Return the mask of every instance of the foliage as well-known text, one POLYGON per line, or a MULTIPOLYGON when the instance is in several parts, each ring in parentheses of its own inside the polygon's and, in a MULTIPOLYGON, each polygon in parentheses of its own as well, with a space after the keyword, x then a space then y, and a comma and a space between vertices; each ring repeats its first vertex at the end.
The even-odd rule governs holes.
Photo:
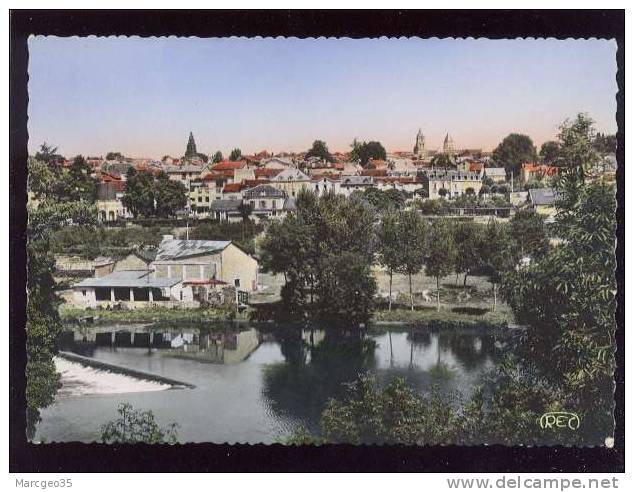
POLYGON ((531 209, 519 209, 509 222, 510 234, 519 247, 519 252, 521 256, 527 255, 536 256, 540 255, 544 252, 548 245, 548 241, 543 217, 535 211, 531 209))
POLYGON ((561 386, 570 405, 579 410, 586 409, 585 421, 604 432, 612 432, 613 384, 614 359, 615 295, 615 212, 616 202, 614 187, 601 181, 587 182, 586 175, 598 159, 593 143, 593 121, 581 113, 574 121, 563 123, 559 136, 561 146, 562 172, 555 182, 560 198, 557 203, 555 233, 562 241, 537 261, 507 276, 504 283, 504 292, 519 322, 529 326, 522 344, 526 363, 540 371, 549 380, 561 386))
POLYGON ((124 159, 124 155, 120 152, 115 152, 111 151, 106 154, 106 160, 115 160, 120 161, 124 159))
POLYGON ((536 149, 530 137, 521 134, 514 133, 507 135, 503 140, 494 150, 492 154, 492 159, 496 166, 505 167, 507 174, 512 172, 516 174, 521 170, 522 163, 529 162, 533 162, 536 158, 536 149))
POLYGON ((231 152, 229 156, 229 161, 235 162, 240 160, 242 156, 242 152, 241 151, 239 148, 234 148, 231 152))
POLYGON ((617 142, 616 135, 610 134, 596 133, 596 134, 592 143, 593 148, 601 155, 615 153, 617 149, 617 142))
POLYGON ((253 207, 250 203, 244 202, 243 202, 238 206, 238 210, 242 218, 243 222, 246 222, 250 216, 253 212, 253 207))
POLYGON ((331 399, 322 414, 322 426, 324 438, 327 442, 357 444, 440 444, 448 442, 450 429, 454 426, 455 414, 449 405, 436 392, 423 399, 401 378, 395 378, 384 389, 379 390, 373 377, 363 374, 358 380, 350 384, 346 398, 342 401, 331 399))
POLYGON ((456 251, 454 258, 453 270, 457 273, 464 273, 464 286, 467 286, 467 277, 469 273, 482 267, 481 256, 482 243, 486 240, 483 228, 481 225, 470 220, 465 222, 456 222, 453 226, 452 231, 453 241, 456 251))
POLYGON ((547 141, 542 144, 540 149, 539 156, 541 160, 544 164, 551 165, 555 165, 558 157, 559 143, 555 141, 547 141))
POLYGON ((485 240, 482 244, 480 255, 481 261, 483 266, 482 271, 488 276, 489 280, 493 285, 494 303, 494 311, 497 307, 497 287, 505 273, 512 271, 516 266, 519 259, 517 249, 510 233, 510 229, 507 224, 503 224, 493 219, 488 222, 485 231, 485 240))
POLYGON ((430 163, 433 168, 442 168, 446 169, 451 168, 456 168, 456 161, 454 156, 450 154, 444 153, 439 153, 433 156, 430 163))
POLYGON ((425 250, 425 268, 426 274, 436 278, 437 288, 437 310, 440 311, 440 279, 450 273, 454 266, 455 261, 454 259, 457 253, 453 239, 451 223, 445 219, 437 219, 432 222, 429 232, 427 243, 425 250))
POLYGON ((93 203, 96 196, 96 179, 90 176, 92 171, 82 156, 76 156, 69 170, 65 170, 61 166, 49 165, 44 161, 34 158, 28 158, 28 190, 39 200, 45 199, 56 202, 65 202, 82 201, 93 203))
POLYGON ((282 291, 284 302, 290 313, 301 314, 309 310, 318 317, 341 321, 361 321, 369 316, 375 285, 370 269, 373 257, 372 244, 372 225, 374 218, 371 208, 356 195, 349 198, 331 193, 319 197, 303 190, 298 196, 296 213, 269 225, 261 245, 263 268, 276 273, 284 273, 286 284, 282 291))
POLYGON ((370 159, 379 160, 386 160, 386 151, 380 142, 374 141, 360 143, 355 139, 352 144, 352 150, 350 156, 350 160, 360 162, 364 167, 370 159))
POLYGON ((311 149, 308 150, 306 154, 306 158, 313 157, 317 157, 328 162, 333 162, 334 160, 328 149, 328 148, 325 142, 321 140, 315 140, 312 145, 311 149))
POLYGON ((154 213, 160 217, 170 217, 174 216, 175 212, 184 208, 187 203, 186 190, 184 185, 180 182, 168 179, 163 172, 153 183, 153 194, 155 202, 155 208, 154 213))
POLYGON ((110 421, 100 427, 101 436, 101 441, 108 444, 118 443, 133 444, 139 443, 154 444, 160 444, 162 443, 173 444, 177 442, 177 432, 178 424, 173 423, 162 429, 156 422, 152 410, 145 411, 135 410, 131 404, 127 403, 119 403, 117 411, 119 416, 116 420, 110 421))
POLYGON ((51 146, 45 142, 40 146, 40 150, 34 156, 35 160, 42 162, 49 166, 56 165, 60 161, 64 159, 63 155, 58 154, 58 147, 51 146))
POLYGON ((408 193, 400 190, 392 189, 386 190, 384 191, 374 187, 369 187, 360 192, 353 192, 356 193, 360 193, 360 197, 372 205, 377 212, 384 212, 391 209, 399 210, 404 208, 406 201, 408 197, 408 193))
POLYGON ((438 199, 428 199, 423 201, 420 206, 420 210, 423 215, 437 215, 441 214, 449 207, 449 203, 443 197, 438 199))
POLYGON ((402 263, 400 230, 399 223, 399 215, 392 210, 383 215, 377 233, 377 257, 380 264, 388 270, 390 278, 389 289, 389 310, 391 310, 392 304, 392 285, 393 273, 398 270, 402 263))
POLYGON ((407 275, 409 282, 410 304, 411 309, 414 309, 412 286, 412 275, 416 274, 422 269, 426 252, 427 229, 427 224, 417 211, 401 211, 398 216, 396 234, 400 238, 399 251, 399 263, 396 269, 399 273, 407 275))
POLYGON ((223 155, 221 151, 216 151, 213 156, 212 159, 212 163, 218 163, 223 161, 224 159, 223 155))

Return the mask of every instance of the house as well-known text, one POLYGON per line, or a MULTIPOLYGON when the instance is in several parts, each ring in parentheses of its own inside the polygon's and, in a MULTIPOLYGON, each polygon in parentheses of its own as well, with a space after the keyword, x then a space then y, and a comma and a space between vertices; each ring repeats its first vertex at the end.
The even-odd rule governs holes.
POLYGON ((204 217, 208 215, 211 201, 215 200, 216 196, 215 193, 215 189, 209 187, 201 180, 189 182, 189 207, 196 217, 204 217))
POLYGON ((536 180, 539 180, 552 177, 558 174, 559 170, 557 167, 533 163, 523 163, 521 171, 521 179, 524 184, 526 184, 536 180))
POLYGON ((557 190, 551 188, 528 189, 528 201, 534 210, 538 213, 545 216, 552 221, 556 211, 555 204, 558 198, 557 190))
POLYGON ((181 182, 187 187, 188 187, 189 182, 201 178, 204 167, 198 164, 185 163, 185 164, 179 166, 169 165, 164 166, 163 170, 167 175, 170 180, 181 182))
POLYGON ((197 307, 203 302, 209 302, 228 287, 233 291, 251 292, 257 290, 258 274, 258 262, 230 241, 184 240, 175 239, 170 235, 166 235, 159 246, 155 259, 144 269, 115 271, 102 277, 87 278, 73 286, 73 303, 83 307, 102 307, 120 304, 124 307, 133 308, 143 307, 149 304, 166 306, 197 307))
POLYGON ((243 200, 252 206, 254 217, 258 220, 264 217, 275 217, 285 215, 284 210, 284 204, 288 195, 283 191, 269 184, 262 184, 243 191, 243 200))
POLYGON ((296 197, 301 189, 309 189, 311 181, 310 177, 299 169, 289 168, 290 169, 285 169, 275 175, 270 177, 270 184, 275 187, 285 192, 290 197, 296 197))
POLYGON ((291 159, 276 157, 266 158, 260 161, 260 166, 264 168, 271 169, 277 169, 282 170, 287 168, 294 167, 294 165, 291 159))
POLYGON ((483 175, 491 179, 495 184, 505 183, 507 179, 506 172, 503 167, 488 167, 483 169, 483 175))
POLYGON ((98 219, 102 222, 110 222, 122 219, 131 218, 132 214, 122 203, 123 192, 117 191, 117 185, 113 182, 97 183, 97 194, 96 205, 98 213, 98 219))
POLYGON ((241 199, 219 199, 221 200, 216 200, 210 205, 209 214, 212 219, 221 221, 236 222, 242 221, 242 218, 239 207, 243 203, 241 199))
POLYGON ((452 170, 425 170, 420 173, 419 180, 428 197, 434 199, 445 196, 450 197, 458 196, 467 193, 478 194, 482 186, 482 177, 479 173, 467 172, 452 170))
POLYGON ((327 193, 339 193, 340 189, 340 175, 333 175, 325 174, 323 175, 316 175, 311 177, 311 186, 310 190, 314 192, 319 196, 323 195, 327 193))
POLYGON ((362 191, 366 189, 374 186, 374 178, 371 176, 342 176, 339 188, 340 193, 350 196, 354 191, 362 191))
POLYGON ((123 257, 115 261, 112 271, 133 271, 148 270, 152 261, 156 258, 156 250, 147 250, 139 249, 141 250, 134 251, 123 257))

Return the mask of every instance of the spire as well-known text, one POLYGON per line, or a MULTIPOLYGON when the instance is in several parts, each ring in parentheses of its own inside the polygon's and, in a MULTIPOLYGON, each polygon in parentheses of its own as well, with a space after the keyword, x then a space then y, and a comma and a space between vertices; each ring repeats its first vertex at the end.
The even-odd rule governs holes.
POLYGON ((186 149, 185 156, 186 157, 188 158, 195 157, 197 154, 196 144, 194 139, 193 132, 190 132, 189 138, 186 149))

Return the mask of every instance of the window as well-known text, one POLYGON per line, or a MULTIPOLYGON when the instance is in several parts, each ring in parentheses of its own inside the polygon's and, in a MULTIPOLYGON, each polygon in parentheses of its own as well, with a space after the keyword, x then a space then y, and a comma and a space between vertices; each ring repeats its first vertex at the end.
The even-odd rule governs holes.
POLYGON ((186 173, 182 173, 181 178, 182 180, 186 180, 186 173))
POLYGON ((266 202, 265 200, 261 200, 260 203, 260 207, 263 209, 267 208, 266 207, 266 202))
POLYGON ((238 278, 237 277, 234 281, 234 285, 237 289, 238 288, 240 287, 240 279, 238 278))
POLYGON ((272 208, 275 209, 277 208, 277 203, 274 199, 272 202, 272 208))
POLYGON ((82 290, 81 293, 82 291, 82 296, 84 296, 85 298, 86 294, 86 290, 82 290))

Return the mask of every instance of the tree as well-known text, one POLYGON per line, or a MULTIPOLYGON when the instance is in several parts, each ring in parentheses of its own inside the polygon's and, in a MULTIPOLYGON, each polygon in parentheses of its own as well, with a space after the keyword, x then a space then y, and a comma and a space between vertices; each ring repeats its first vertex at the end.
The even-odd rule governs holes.
POLYGON ((119 403, 117 410, 119 416, 116 420, 110 421, 100 427, 101 442, 108 444, 122 443, 127 444, 135 444, 139 443, 150 444, 160 444, 164 443, 173 444, 177 443, 177 432, 178 424, 174 423, 170 424, 166 428, 161 428, 157 423, 151 410, 145 411, 135 410, 131 404, 127 403, 119 403))
POLYGON ((42 195, 42 202, 35 208, 29 206, 27 230, 27 300, 26 345, 27 356, 26 375, 26 398, 27 436, 32 440, 36 426, 40 419, 40 410, 53 403, 55 394, 60 385, 59 375, 56 371, 53 358, 57 352, 57 338, 62 330, 58 307, 61 302, 56 292, 56 285, 53 275, 55 267, 55 259, 51 251, 51 234, 55 231, 72 224, 73 227, 83 226, 90 227, 94 225, 97 213, 94 206, 84 203, 61 203, 56 201, 54 195, 42 195))
POLYGON ((401 242, 399 222, 399 214, 393 211, 390 211, 383 215, 377 232, 378 240, 377 254, 379 263, 388 270, 389 276, 389 299, 388 310, 391 311, 392 303, 392 293, 393 273, 398 270, 403 262, 401 251, 401 242))
POLYGON ((559 146, 558 142, 554 141, 547 141, 542 144, 540 149, 539 156, 541 160, 544 164, 551 165, 555 165, 558 156, 559 146))
POLYGON ((454 155, 443 153, 439 153, 433 156, 430 162, 433 168, 445 168, 443 169, 452 168, 456 168, 456 163, 454 155))
POLYGON ((442 188, 438 190, 437 194, 442 198, 443 198, 448 194, 448 190, 444 188, 442 188))
POLYGON ((156 203, 155 210, 156 215, 163 217, 172 217, 179 210, 184 209, 187 204, 186 187, 180 182, 171 180, 163 174, 154 181, 152 188, 152 194, 156 203))
POLYGON ((564 391, 566 404, 579 409, 580 417, 587 429, 596 429, 598 436, 613 432, 613 406, 616 291, 615 266, 616 199, 614 185, 600 181, 590 181, 585 178, 599 158, 593 145, 594 137, 593 121, 586 115, 580 113, 574 121, 566 121, 561 127, 558 138, 561 146, 560 157, 562 161, 561 172, 554 182, 559 198, 556 203, 555 235, 563 240, 528 266, 511 272, 504 277, 503 292, 513 310, 517 322, 528 326, 522 349, 526 363, 564 391))
POLYGON ((448 203, 445 199, 441 198, 439 199, 429 199, 422 202, 420 206, 420 210, 423 215, 439 215, 448 207, 448 203))
POLYGON ((517 264, 519 259, 517 255, 516 246, 510 235, 509 227, 491 218, 484 231, 484 238, 480 254, 483 265, 483 269, 492 284, 494 301, 493 310, 495 311, 497 307, 497 288, 504 274, 513 270, 517 264))
POLYGON ((376 286, 371 271, 373 255, 373 229, 374 213, 369 205, 357 196, 346 197, 331 192, 319 197, 310 192, 302 190, 298 195, 294 214, 269 225, 261 245, 264 268, 285 275, 286 283, 282 291, 286 311, 295 315, 308 315, 341 323, 345 321, 354 323, 367 320, 372 307, 372 299, 376 286))
POLYGON ((385 160, 387 155, 385 149, 380 142, 374 141, 360 143, 355 139, 352 145, 352 149, 350 159, 353 161, 359 161, 364 167, 370 159, 379 160, 385 160))
POLYGON ((548 245, 544 222, 542 216, 532 209, 519 209, 511 219, 509 223, 511 235, 519 247, 521 256, 528 255, 539 255, 543 253, 548 245))
POLYGON ((465 194, 469 196, 475 196, 475 192, 474 188, 470 187, 469 187, 465 189, 465 194))
POLYGON ((124 159, 124 155, 120 152, 115 152, 111 151, 106 154, 106 160, 114 160, 121 161, 124 159))
POLYGON ((224 158, 222 152, 220 151, 216 151, 213 156, 212 161, 212 163, 217 163, 223 161, 224 158))
POLYGON ((422 269, 424 260, 427 231, 427 225, 423 218, 415 211, 399 211, 397 226, 398 224, 397 234, 400 239, 399 253, 400 263, 397 268, 398 272, 408 276, 410 300, 410 308, 414 311, 414 306, 412 286, 412 275, 417 274, 422 269))
POLYGON ((512 173, 517 174, 521 169, 521 165, 526 162, 532 162, 536 160, 536 149, 530 137, 521 134, 513 133, 506 136, 503 140, 494 150, 492 154, 492 159, 495 164, 500 167, 504 167, 507 173, 512 173))
POLYGON ((306 158, 313 157, 317 157, 328 162, 334 162, 334 159, 330 153, 327 146, 325 142, 321 140, 315 140, 312 145, 311 150, 310 148, 306 154, 306 158))
POLYGON ((381 213, 391 209, 399 210, 404 207, 407 197, 407 193, 401 190, 391 189, 384 191, 374 187, 368 187, 361 192, 360 196, 374 207, 377 212, 381 213))
POLYGON ((187 158, 193 158, 197 156, 198 154, 195 141, 194 139, 193 132, 190 132, 185 154, 184 157, 187 158))
POLYGON ((242 228, 243 232, 243 236, 242 240, 244 243, 244 233, 245 225, 249 218, 253 212, 253 207, 250 203, 246 202, 242 202, 238 207, 238 211, 242 218, 243 227, 242 228))
POLYGON ((592 145, 595 150, 601 155, 615 153, 617 149, 617 142, 616 135, 610 134, 596 133, 592 145))
POLYGON ((129 167, 126 177, 127 179, 125 195, 122 198, 123 205, 130 210, 134 217, 141 215, 146 217, 152 215, 155 210, 155 191, 152 176, 145 172, 137 172, 133 167, 129 167))
POLYGON ((471 221, 466 222, 457 222, 452 229, 453 239, 456 251, 454 258, 454 270, 456 274, 460 273, 464 274, 463 286, 466 287, 468 274, 482 265, 480 255, 481 247, 481 243, 484 239, 483 229, 481 225, 471 221))
POLYGON ((197 157, 205 163, 208 163, 209 159, 209 158, 206 154, 202 153, 197 153, 196 156, 197 157))
POLYGON ((483 184, 479 192, 479 195, 483 195, 487 194, 491 192, 491 188, 489 185, 483 184))
POLYGON ((77 155, 74 159, 69 171, 69 195, 68 199, 71 201, 85 201, 90 203, 94 202, 96 198, 97 180, 91 176, 92 169, 82 155, 77 155))
POLYGON ((440 311, 440 278, 447 276, 451 272, 454 265, 456 252, 450 222, 445 219, 435 219, 432 223, 429 232, 427 243, 425 261, 425 266, 426 274, 436 278, 437 290, 437 311, 440 311))
POLYGON ((242 156, 241 150, 238 148, 234 148, 231 152, 229 157, 229 161, 235 162, 240 160, 242 156))
POLYGON ((40 147, 40 149, 35 155, 35 159, 41 162, 45 163, 49 166, 55 166, 59 161, 65 159, 61 155, 57 153, 59 147, 55 147, 44 142, 40 147))
POLYGON ((457 417, 449 404, 434 391, 428 398, 421 397, 401 378, 395 378, 383 389, 378 388, 375 378, 363 374, 358 380, 348 385, 348 390, 344 400, 331 399, 322 413, 322 433, 326 442, 354 444, 407 444, 411 445, 428 444, 441 444, 450 440, 457 422, 457 417))

